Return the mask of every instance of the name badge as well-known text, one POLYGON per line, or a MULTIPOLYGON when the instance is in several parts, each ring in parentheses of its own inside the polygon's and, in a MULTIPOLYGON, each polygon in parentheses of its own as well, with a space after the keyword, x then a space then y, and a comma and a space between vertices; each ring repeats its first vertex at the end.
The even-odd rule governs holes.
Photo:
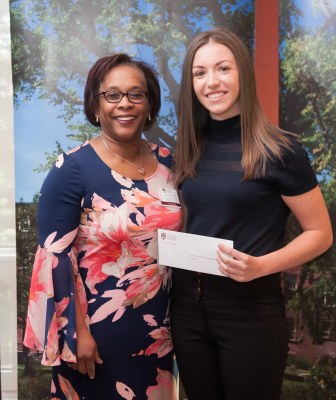
POLYGON ((180 207, 180 203, 177 192, 175 189, 165 188, 163 187, 159 189, 159 193, 160 199, 162 204, 168 206, 173 206, 180 207))

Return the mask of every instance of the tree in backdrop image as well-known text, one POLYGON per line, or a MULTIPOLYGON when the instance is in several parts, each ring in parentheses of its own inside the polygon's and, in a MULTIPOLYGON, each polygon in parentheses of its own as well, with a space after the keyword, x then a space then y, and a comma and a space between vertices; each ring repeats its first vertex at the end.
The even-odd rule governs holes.
MULTIPOLYGON (((66 135, 77 144, 93 137, 98 132, 83 119, 83 86, 89 66, 100 57, 118 51, 123 51, 142 58, 154 65, 160 74, 163 93, 163 105, 159 122, 147 136, 149 140, 159 137, 161 143, 173 148, 176 125, 176 110, 180 76, 180 69, 186 43, 198 32, 216 26, 225 26, 241 36, 247 45, 252 49, 254 37, 254 1, 249 0, 233 1, 211 1, 200 0, 183 2, 175 1, 125 1, 113 0, 90 2, 83 0, 72 2, 53 0, 32 0, 28 2, 20 0, 12 0, 11 5, 11 21, 14 93, 16 105, 29 100, 35 92, 50 105, 61 106, 63 113, 59 116, 66 121, 69 131, 66 135)), ((63 148, 60 140, 52 154, 48 154, 46 163, 42 160, 41 170, 48 170, 51 163, 63 148)))
MULTIPOLYGON (((121 51, 137 56, 152 64, 159 73, 163 96, 161 111, 158 121, 146 135, 147 139, 171 148, 175 146, 176 112, 180 78, 180 71, 186 44, 199 32, 217 26, 224 26, 238 34, 253 53, 254 37, 254 0, 215 1, 211 0, 179 1, 114 0, 96 1, 79 0, 73 2, 54 0, 10 0, 10 7, 15 114, 20 113, 20 105, 36 96, 60 111, 59 116, 66 124, 67 130, 60 133, 53 152, 45 154, 45 159, 36 160, 36 171, 46 173, 60 152, 68 150, 63 143, 73 141, 73 147, 99 134, 85 119, 83 112, 83 87, 89 67, 99 58, 105 55, 121 51)), ((25 313, 34 253, 37 245, 36 234, 36 197, 30 206, 24 203, 17 204, 18 241, 17 245, 19 278, 18 293, 19 313, 18 324, 20 331, 24 331, 25 313)), ((25 354, 20 344, 19 371, 19 399, 40 400, 47 398, 49 379, 40 379, 39 354, 25 354)), ((31 146, 34 147, 34 132, 30 132, 31 146)), ((35 121, 38 125, 38 114, 35 121)))
MULTIPOLYGON (((298 133, 311 159, 312 164, 316 172, 329 210, 334 232, 336 219, 336 75, 335 71, 336 55, 336 2, 331 0, 320 1, 310 0, 311 10, 306 9, 307 2, 286 0, 280 0, 281 20, 280 28, 281 58, 280 124, 284 129, 298 133)), ((290 346, 293 354, 288 364, 292 374, 301 377, 306 384, 305 395, 298 391, 301 397, 287 394, 286 399, 299 398, 306 399, 336 399, 335 355, 336 351, 336 254, 335 244, 328 252, 302 267, 297 275, 287 276, 288 312, 292 333, 290 346)), ((289 235, 293 235, 298 228, 292 220, 288 225, 289 235)))

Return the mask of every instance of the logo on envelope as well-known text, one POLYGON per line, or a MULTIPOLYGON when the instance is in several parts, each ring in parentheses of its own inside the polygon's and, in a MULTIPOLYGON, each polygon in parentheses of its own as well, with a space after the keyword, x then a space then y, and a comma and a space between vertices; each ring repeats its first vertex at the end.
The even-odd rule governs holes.
POLYGON ((170 231, 161 231, 160 229, 159 235, 160 233, 160 238, 163 240, 167 240, 167 242, 171 241, 176 242, 176 232, 170 231))

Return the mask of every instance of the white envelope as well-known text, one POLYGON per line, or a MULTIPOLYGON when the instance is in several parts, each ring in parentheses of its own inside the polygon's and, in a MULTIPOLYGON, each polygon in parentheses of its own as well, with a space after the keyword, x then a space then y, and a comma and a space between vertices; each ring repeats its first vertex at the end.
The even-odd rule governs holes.
POLYGON ((224 277, 224 275, 218 270, 217 253, 218 244, 221 243, 225 244, 233 248, 233 241, 198 235, 159 229, 158 230, 158 240, 159 264, 167 266, 205 273, 217 275, 224 277))

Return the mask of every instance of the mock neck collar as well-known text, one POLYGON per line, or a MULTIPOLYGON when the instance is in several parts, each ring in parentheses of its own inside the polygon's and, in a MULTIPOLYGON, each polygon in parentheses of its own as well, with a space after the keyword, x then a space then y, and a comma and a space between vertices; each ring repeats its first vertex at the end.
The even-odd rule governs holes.
POLYGON ((216 120, 209 118, 208 124, 206 127, 205 132, 207 140, 210 141, 220 143, 225 143, 240 140, 241 134, 240 114, 224 120, 216 120))

